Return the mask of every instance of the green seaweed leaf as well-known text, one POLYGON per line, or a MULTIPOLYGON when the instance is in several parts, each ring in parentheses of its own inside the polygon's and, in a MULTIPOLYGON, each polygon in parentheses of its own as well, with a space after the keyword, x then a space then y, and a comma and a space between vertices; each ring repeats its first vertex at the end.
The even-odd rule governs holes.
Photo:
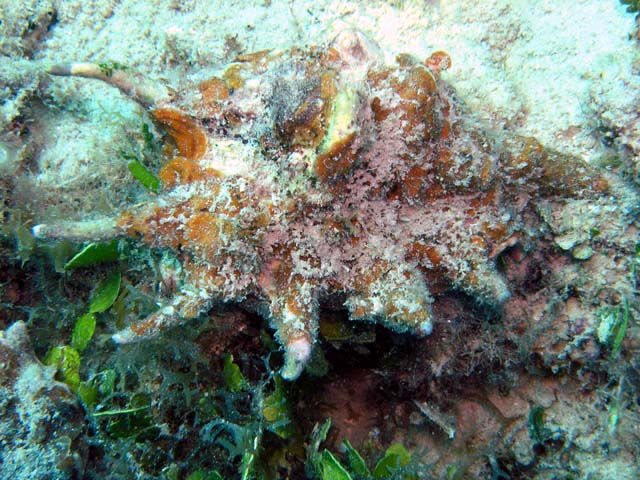
POLYGON ((310 438, 306 453, 308 469, 308 476, 319 475, 321 474, 322 470, 321 470, 322 456, 319 452, 320 444, 325 441, 329 430, 331 426, 331 418, 327 418, 322 425, 318 424, 315 425, 310 438))
POLYGON ((292 437, 295 432, 291 416, 291 408, 286 396, 286 391, 283 380, 279 375, 274 378, 275 384, 275 388, 273 393, 264 399, 262 413, 263 417, 267 422, 267 428, 281 438, 286 440, 292 437))
POLYGON ((322 453, 320 459, 321 480, 352 480, 351 476, 335 457, 332 453, 325 449, 322 453))
POLYGON ((411 460, 411 455, 402 444, 396 443, 387 448, 384 455, 376 464, 374 468, 373 475, 373 479, 386 479, 394 477, 398 470, 407 465, 411 460))
POLYGON ((83 315, 76 321, 71 338, 71 346, 79 352, 81 352, 85 350, 93 336, 96 324, 96 317, 95 313, 88 313, 83 315))
POLYGON ((607 429, 609 434, 613 436, 616 434, 617 429, 620 418, 620 412, 617 399, 613 398, 608 408, 608 413, 609 413, 607 429))
POLYGON ((542 443, 550 436, 550 431, 544 426, 544 408, 540 406, 535 406, 530 409, 528 417, 528 427, 530 438, 537 443, 542 443))
POLYGON ((128 168, 132 175, 146 188, 151 191, 156 192, 160 191, 160 180, 151 173, 140 161, 136 160, 130 160, 127 165, 128 168))
POLYGON ((122 409, 105 411, 95 412, 93 416, 95 417, 99 417, 116 416, 126 414, 136 413, 147 410, 151 407, 148 406, 140 406, 138 407, 134 407, 122 409))
POLYGON ((628 324, 629 316, 629 311, 628 302, 626 298, 622 301, 622 306, 619 307, 619 312, 618 321, 614 329, 614 333, 613 338, 611 342, 611 357, 615 358, 619 355, 628 324))
POLYGON ((115 387, 116 375, 116 370, 108 369, 101 372, 96 375, 100 380, 98 384, 98 389, 101 396, 106 397, 111 396, 115 387))
POLYGON ((630 313, 627 299, 625 298, 621 303, 615 306, 607 306, 602 308, 598 311, 599 323, 597 333, 599 341, 604 345, 609 347, 610 351, 610 357, 615 358, 619 355, 626 332, 629 320, 630 313))
POLYGON ((104 398, 111 396, 115 386, 116 374, 114 370, 108 369, 95 374, 89 381, 80 383, 78 390, 78 394, 83 403, 89 408, 93 408, 104 398))
POLYGON ((198 469, 190 474, 185 480, 223 480, 223 478, 217 471, 213 470, 208 471, 203 469, 198 469))
POLYGON ((353 446, 346 438, 343 442, 343 444, 349 465, 351 470, 357 477, 362 478, 371 478, 372 475, 364 460, 357 450, 353 446))
POLYGON ((446 474, 446 480, 454 480, 457 478, 458 468, 456 465, 448 465, 446 469, 445 476, 446 474))
POLYGON ((142 441, 151 440, 159 434, 159 430, 155 423, 150 411, 151 407, 151 397, 148 393, 135 393, 130 399, 128 406, 122 409, 96 412, 92 413, 94 417, 105 417, 109 418, 106 428, 107 433, 114 438, 121 438, 136 437, 136 441, 142 441))
POLYGON ((70 346, 62 345, 51 348, 45 357, 43 364, 50 365, 55 367, 61 379, 73 392, 77 391, 80 384, 80 376, 79 374, 80 360, 79 352, 70 346))
POLYGON ((242 456, 239 468, 240 476, 241 480, 247 480, 252 477, 255 467, 256 459, 256 455, 254 451, 246 451, 242 456))
POLYGON ((248 382, 242 373, 238 365, 233 362, 233 356, 229 354, 224 357, 223 364, 223 369, 222 373, 226 389, 232 392, 239 392, 248 388, 249 384, 248 382))
POLYGON ((77 394, 84 406, 90 409, 94 408, 97 405, 99 400, 97 387, 91 384, 91 382, 81 382, 78 387, 77 394))
POLYGON ((112 262, 118 260, 120 257, 119 243, 117 239, 107 243, 91 243, 87 245, 64 265, 64 270, 67 270, 91 266, 101 263, 112 262))
POLYGON ((102 313, 112 306, 116 299, 117 298, 121 283, 121 276, 120 272, 115 272, 98 285, 93 295, 89 308, 90 313, 102 313))

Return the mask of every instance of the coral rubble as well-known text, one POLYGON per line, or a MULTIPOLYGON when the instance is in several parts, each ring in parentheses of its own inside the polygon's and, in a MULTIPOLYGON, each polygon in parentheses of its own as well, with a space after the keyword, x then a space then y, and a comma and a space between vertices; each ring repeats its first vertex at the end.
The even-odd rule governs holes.
MULTIPOLYGON (((110 83, 148 108, 157 125, 167 133, 166 162, 158 174, 164 188, 158 197, 125 211, 118 218, 37 225, 33 233, 40 238, 99 239, 121 236, 135 237, 150 246, 175 250, 183 263, 184 281, 172 301, 147 318, 113 335, 121 343, 146 339, 208 310, 214 302, 238 302, 267 316, 285 353, 284 378, 297 379, 308 360, 318 334, 319 309, 324 304, 345 306, 351 319, 379 322, 397 331, 429 335, 437 324, 432 303, 446 291, 462 292, 482 306, 498 310, 511 298, 510 286, 495 264, 506 254, 524 256, 539 243, 557 234, 557 244, 581 260, 577 247, 589 248, 590 235, 578 235, 566 249, 560 237, 581 230, 562 223, 554 208, 568 202, 601 202, 600 215, 629 193, 622 181, 575 158, 549 150, 533 139, 482 131, 439 74, 451 63, 447 55, 438 51, 424 62, 404 53, 391 65, 385 65, 378 47, 356 30, 345 30, 327 48, 293 49, 284 52, 264 51, 240 57, 217 76, 178 92, 143 79, 120 65, 68 64, 54 66, 49 73, 94 78, 110 83)), ((625 231, 631 211, 621 208, 616 232, 625 231)), ((602 238, 613 233, 602 226, 602 238)))

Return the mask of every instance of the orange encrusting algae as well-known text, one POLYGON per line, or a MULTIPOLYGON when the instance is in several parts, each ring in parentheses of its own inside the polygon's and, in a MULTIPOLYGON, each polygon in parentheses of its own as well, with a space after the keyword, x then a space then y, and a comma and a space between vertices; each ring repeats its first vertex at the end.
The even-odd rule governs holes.
POLYGON ((153 118, 171 137, 175 143, 179 153, 183 157, 190 160, 198 160, 202 158, 206 152, 207 146, 207 139, 205 134, 195 121, 186 115, 176 110, 168 108, 159 108, 152 111, 153 118))
POLYGON ((162 167, 158 175, 163 184, 167 188, 172 188, 180 184, 187 184, 222 178, 222 173, 214 169, 201 167, 199 163, 183 157, 177 157, 166 164, 162 167))

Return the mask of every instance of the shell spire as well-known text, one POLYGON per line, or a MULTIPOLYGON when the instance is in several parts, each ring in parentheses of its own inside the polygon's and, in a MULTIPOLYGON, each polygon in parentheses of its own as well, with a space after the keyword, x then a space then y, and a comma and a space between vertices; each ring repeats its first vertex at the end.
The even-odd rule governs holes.
MULTIPOLYGON (((117 344, 145 340, 207 312, 213 304, 238 303, 264 316, 284 352, 283 379, 299 378, 318 343, 325 307, 342 310, 350 320, 380 323, 394 331, 423 337, 437 332, 440 314, 467 316, 467 306, 460 293, 498 315, 512 305, 530 302, 519 280, 525 267, 501 268, 515 251, 547 251, 552 218, 549 203, 568 200, 601 202, 603 212, 611 192, 606 172, 584 164, 582 159, 549 150, 536 140, 514 136, 507 138, 480 130, 474 117, 463 116, 464 108, 440 74, 452 63, 445 52, 436 52, 425 61, 403 53, 387 63, 379 47, 358 30, 344 30, 327 48, 241 55, 223 71, 179 95, 119 64, 70 63, 53 66, 49 74, 97 79, 115 87, 151 111, 151 116, 165 134, 164 163, 157 175, 162 187, 154 198, 121 212, 116 218, 35 226, 36 238, 84 240, 128 236, 151 247, 175 251, 182 268, 172 298, 156 312, 113 334, 117 344)), ((539 261, 531 255, 532 269, 539 261)))

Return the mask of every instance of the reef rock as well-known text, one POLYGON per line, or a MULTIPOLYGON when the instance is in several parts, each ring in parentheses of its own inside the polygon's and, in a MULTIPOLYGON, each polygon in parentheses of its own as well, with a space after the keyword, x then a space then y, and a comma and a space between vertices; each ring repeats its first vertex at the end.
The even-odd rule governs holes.
POLYGON ((0 478, 25 480, 81 478, 86 450, 81 434, 85 416, 74 395, 66 385, 54 379, 55 368, 42 365, 33 352, 24 322, 17 322, 4 331, 0 332, 0 478))

